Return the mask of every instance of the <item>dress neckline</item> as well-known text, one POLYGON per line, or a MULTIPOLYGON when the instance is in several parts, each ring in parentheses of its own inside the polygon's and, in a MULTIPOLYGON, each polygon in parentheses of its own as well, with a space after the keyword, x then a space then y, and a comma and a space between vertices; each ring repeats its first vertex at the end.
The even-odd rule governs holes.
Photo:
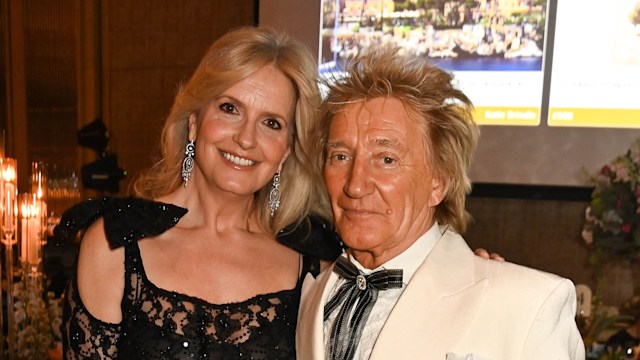
POLYGON ((135 242, 131 244, 135 250, 134 252, 139 264, 137 272, 138 272, 144 285, 149 287, 153 290, 172 298, 183 298, 192 302, 211 308, 219 308, 226 307, 231 305, 236 306, 240 306, 255 303, 259 301, 263 301, 274 297, 291 296, 295 294, 300 288, 302 282, 303 276, 299 274, 298 279, 294 287, 290 289, 285 289, 270 293, 257 294, 247 299, 239 301, 220 304, 210 302, 199 297, 176 291, 163 288, 157 285, 149 279, 146 273, 138 242, 135 242))

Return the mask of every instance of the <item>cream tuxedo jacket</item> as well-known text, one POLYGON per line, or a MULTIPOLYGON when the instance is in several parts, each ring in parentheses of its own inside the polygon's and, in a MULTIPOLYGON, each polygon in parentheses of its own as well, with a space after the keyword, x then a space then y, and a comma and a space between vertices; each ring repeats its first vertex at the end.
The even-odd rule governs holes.
MULTIPOLYGON (((370 360, 425 359, 429 360, 464 359, 472 353, 475 359, 510 360, 522 359, 535 360, 585 359, 585 349, 575 322, 576 299, 574 286, 571 281, 555 275, 509 263, 483 259, 474 254, 460 235, 448 230, 434 247, 429 255, 413 276, 390 315, 376 342, 370 360)), ((297 359, 326 359, 323 338, 323 308, 337 276, 330 267, 315 278, 308 274, 303 284, 297 331, 297 359)))

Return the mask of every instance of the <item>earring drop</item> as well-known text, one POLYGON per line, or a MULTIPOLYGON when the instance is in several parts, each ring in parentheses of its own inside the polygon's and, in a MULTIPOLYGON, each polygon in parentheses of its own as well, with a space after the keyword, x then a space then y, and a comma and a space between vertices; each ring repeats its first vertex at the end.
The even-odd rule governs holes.
POLYGON ((273 219, 274 214, 278 209, 280 205, 280 192, 279 188, 280 184, 280 174, 279 172, 274 175, 271 189, 269 193, 268 200, 268 206, 270 210, 270 215, 273 219))
POLYGON ((191 140, 187 144, 185 148, 185 157, 182 164, 182 176, 184 183, 184 187, 186 188, 192 172, 194 166, 195 148, 195 141, 191 140))

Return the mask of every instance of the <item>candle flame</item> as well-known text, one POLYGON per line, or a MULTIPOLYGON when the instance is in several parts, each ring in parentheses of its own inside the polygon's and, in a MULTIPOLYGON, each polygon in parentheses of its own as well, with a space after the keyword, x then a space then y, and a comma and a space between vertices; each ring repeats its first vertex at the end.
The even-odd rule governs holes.
POLYGON ((2 172, 2 177, 5 182, 14 182, 16 179, 16 172, 14 167, 10 165, 5 166, 7 167, 3 167, 2 172))
POLYGON ((35 194, 30 194, 21 202, 21 210, 22 218, 32 218, 40 216, 41 210, 40 201, 38 201, 35 194))

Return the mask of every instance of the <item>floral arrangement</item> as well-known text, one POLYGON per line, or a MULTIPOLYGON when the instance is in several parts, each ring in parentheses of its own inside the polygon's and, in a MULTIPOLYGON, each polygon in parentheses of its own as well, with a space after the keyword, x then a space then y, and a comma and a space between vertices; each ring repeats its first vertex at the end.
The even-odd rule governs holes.
POLYGON ((586 243, 592 250, 590 262, 595 265, 605 263, 612 260, 640 260, 640 139, 637 139, 630 147, 626 153, 617 157, 610 163, 606 165, 596 174, 589 177, 594 187, 589 205, 586 210, 582 237, 586 243))
POLYGON ((61 298, 55 298, 53 293, 49 292, 43 296, 42 291, 42 277, 35 279, 24 275, 21 280, 14 284, 14 303, 16 346, 17 359, 47 359, 49 351, 56 347, 56 343, 61 342, 62 306, 61 298))
POLYGON ((618 350, 611 352, 606 352, 602 354, 598 357, 598 360, 634 360, 638 359, 638 351, 639 350, 636 348, 625 350, 618 350))
MULTIPOLYGON (((615 317, 617 325, 615 329, 619 330, 633 326, 637 326, 637 322, 640 318, 640 295, 636 295, 631 298, 620 305, 619 311, 621 315, 615 317)), ((596 360, 635 360, 640 359, 640 345, 634 346, 628 345, 624 347, 610 348, 603 348, 596 360)))

